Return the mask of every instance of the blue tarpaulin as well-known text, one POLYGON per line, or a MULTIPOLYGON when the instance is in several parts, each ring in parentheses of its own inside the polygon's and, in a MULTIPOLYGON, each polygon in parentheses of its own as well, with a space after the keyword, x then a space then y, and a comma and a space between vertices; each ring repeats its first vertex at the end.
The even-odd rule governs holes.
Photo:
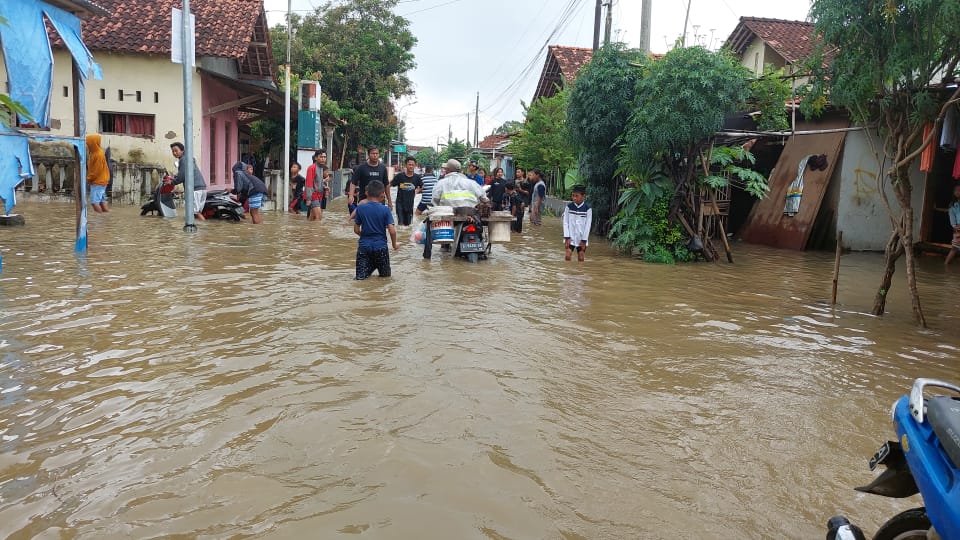
POLYGON ((22 134, 6 130, 0 125, 0 196, 4 201, 4 214, 9 214, 15 204, 15 188, 27 178, 34 176, 34 172, 29 150, 28 138, 22 134))
MULTIPOLYGON (((91 71, 95 79, 102 78, 101 68, 93 61, 92 55, 80 39, 80 20, 74 15, 39 1, 4 2, 2 13, 7 20, 7 25, 0 25, 0 37, 9 83, 9 96, 23 105, 40 127, 50 127, 50 97, 52 89, 53 58, 44 22, 45 14, 63 40, 78 66, 82 77, 87 77, 91 71)), ((21 117, 23 123, 30 119, 21 117)))

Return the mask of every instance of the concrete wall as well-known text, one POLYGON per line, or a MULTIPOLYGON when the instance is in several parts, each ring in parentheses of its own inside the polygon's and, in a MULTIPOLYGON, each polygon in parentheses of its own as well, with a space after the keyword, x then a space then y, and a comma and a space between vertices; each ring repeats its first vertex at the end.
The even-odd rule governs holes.
MULTIPOLYGON (((111 54, 97 51, 95 58, 103 69, 104 79, 99 81, 90 79, 86 80, 86 132, 100 133, 99 116, 100 111, 155 115, 155 138, 109 134, 103 136, 104 146, 112 147, 112 158, 123 162, 160 164, 171 170, 175 161, 170 152, 169 144, 177 141, 184 142, 183 119, 182 66, 171 62, 167 56, 139 56, 111 54), (141 101, 137 103, 135 94, 141 91, 141 101), (121 102, 118 94, 121 89, 125 95, 121 102)), ((58 119, 61 129, 52 130, 59 134, 69 134, 73 120, 72 96, 64 97, 62 86, 71 86, 71 60, 65 50, 55 50, 54 55, 54 90, 51 105, 52 126, 56 127, 58 119)), ((195 73, 193 77, 193 105, 195 113, 193 140, 196 149, 200 149, 203 123, 200 119, 202 100, 201 77, 195 73)), ((201 164, 201 170, 209 170, 201 164)))
POLYGON ((765 59, 767 48, 763 40, 757 38, 746 48, 741 58, 741 64, 748 69, 758 75, 762 74, 765 66, 765 61, 770 61, 765 59))
MULTIPOLYGON (((238 136, 238 118, 237 109, 230 109, 210 115, 195 114, 196 119, 205 125, 202 131, 202 145, 199 153, 201 158, 198 162, 209 185, 221 190, 232 185, 232 166, 240 159, 238 136)), ((236 91, 211 78, 204 77, 201 100, 203 111, 220 104, 236 100, 240 96, 236 91)))
MULTIPOLYGON (((888 212, 879 192, 877 181, 877 174, 885 174, 873 152, 866 132, 855 131, 847 134, 840 167, 834 175, 833 184, 839 187, 836 203, 837 213, 836 228, 843 232, 843 246, 856 251, 883 251, 892 231, 888 212)), ((913 186, 914 234, 919 235, 925 187, 925 174, 919 171, 919 159, 910 170, 913 186)), ((887 194, 895 209, 900 209, 889 183, 885 182, 887 194)), ((879 149, 882 143, 874 137, 875 143, 879 149)))

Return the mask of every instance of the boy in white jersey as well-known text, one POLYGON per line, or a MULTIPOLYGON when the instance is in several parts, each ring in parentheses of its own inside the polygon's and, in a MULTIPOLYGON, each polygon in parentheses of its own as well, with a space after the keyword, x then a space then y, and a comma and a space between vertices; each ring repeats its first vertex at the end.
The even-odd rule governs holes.
POLYGON ((565 260, 569 262, 575 249, 577 253, 579 262, 584 262, 592 220, 592 210, 585 200, 585 186, 578 185, 573 187, 572 202, 568 203, 565 209, 563 217, 563 232, 566 251, 565 260))

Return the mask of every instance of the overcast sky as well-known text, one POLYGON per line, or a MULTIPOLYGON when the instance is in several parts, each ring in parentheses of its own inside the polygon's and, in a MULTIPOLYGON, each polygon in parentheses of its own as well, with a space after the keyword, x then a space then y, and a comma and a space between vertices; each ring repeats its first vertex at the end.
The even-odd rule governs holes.
MULTIPOLYGON (((480 92, 480 133, 481 139, 507 120, 521 120, 523 116, 521 101, 530 102, 544 64, 547 45, 592 47, 595 0, 400 0, 395 11, 407 17, 419 41, 414 50, 417 66, 411 74, 416 94, 396 104, 408 125, 408 144, 432 146, 446 142, 449 124, 455 138, 465 139, 467 135, 467 113, 471 112, 470 137, 472 142, 476 96, 480 92)), ((803 21, 809 9, 809 0, 692 0, 687 31, 688 41, 695 39, 714 48, 720 46, 733 30, 741 16, 767 17, 803 21)), ((683 32, 686 2, 679 0, 653 0, 651 49, 655 52, 664 53, 683 32)), ((613 0, 613 38, 636 47, 639 42, 641 0, 613 0)), ((288 0, 264 0, 271 26, 284 20, 288 0)), ((322 5, 324 0, 292 0, 292 9, 301 13, 322 5)))

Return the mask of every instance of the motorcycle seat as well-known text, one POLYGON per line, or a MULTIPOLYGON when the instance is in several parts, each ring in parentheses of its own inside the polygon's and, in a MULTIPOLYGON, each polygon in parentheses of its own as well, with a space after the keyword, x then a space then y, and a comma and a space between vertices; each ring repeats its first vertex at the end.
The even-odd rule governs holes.
POLYGON ((935 396, 926 400, 927 417, 933 430, 954 466, 960 469, 960 398, 945 396, 935 396))

